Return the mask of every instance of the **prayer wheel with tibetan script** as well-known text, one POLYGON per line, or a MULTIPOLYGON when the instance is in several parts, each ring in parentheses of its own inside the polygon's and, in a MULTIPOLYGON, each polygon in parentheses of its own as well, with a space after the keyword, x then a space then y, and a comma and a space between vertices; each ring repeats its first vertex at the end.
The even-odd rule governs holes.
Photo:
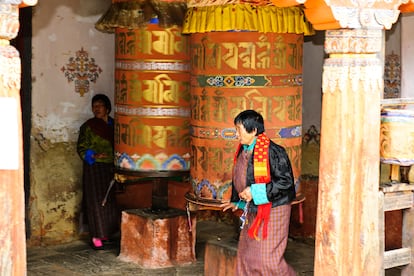
POLYGON ((387 164, 405 166, 410 166, 414 164, 414 110, 404 109, 396 109, 386 108, 381 111, 380 153, 381 162, 387 164))
POLYGON ((117 28, 115 32, 116 43, 115 88, 115 166, 121 170, 142 171, 189 171, 190 143, 190 93, 189 88, 190 78, 189 50, 187 37, 181 34, 181 29, 177 27, 163 28, 156 24, 147 24, 147 26, 139 29, 129 29, 117 28))
POLYGON ((238 142, 235 138, 234 117, 243 110, 253 109, 261 113, 265 121, 266 134, 275 142, 285 147, 291 160, 296 181, 300 177, 301 165, 302 92, 302 64, 303 34, 245 32, 212 32, 191 34, 191 62, 192 66, 191 93, 191 148, 192 160, 190 168, 190 174, 195 197, 218 203, 229 199, 231 194, 232 171, 234 156, 238 142))

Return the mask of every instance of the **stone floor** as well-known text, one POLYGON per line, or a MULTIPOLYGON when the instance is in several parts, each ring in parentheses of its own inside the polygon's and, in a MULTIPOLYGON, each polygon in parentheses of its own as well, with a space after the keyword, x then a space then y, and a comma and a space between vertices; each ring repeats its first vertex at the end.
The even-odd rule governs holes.
MULTIPOLYGON (((204 267, 203 256, 205 244, 209 239, 224 240, 234 235, 231 227, 226 224, 209 221, 202 221, 197 223, 196 263, 182 266, 157 269, 143 269, 133 263, 122 262, 118 257, 119 251, 119 240, 116 240, 106 246, 107 250, 101 251, 96 251, 90 248, 86 241, 78 241, 68 244, 56 246, 40 247, 32 247, 27 249, 27 276, 48 275, 58 276, 103 275, 109 275, 113 276, 117 275, 152 276, 161 275, 166 276, 170 275, 181 276, 200 276, 204 275, 204 267)), ((285 256, 287 260, 297 272, 299 276, 307 276, 314 275, 313 271, 314 253, 314 241, 311 239, 289 239, 288 245, 285 256)), ((401 274, 399 269, 386 270, 386 276, 396 276, 401 274)))

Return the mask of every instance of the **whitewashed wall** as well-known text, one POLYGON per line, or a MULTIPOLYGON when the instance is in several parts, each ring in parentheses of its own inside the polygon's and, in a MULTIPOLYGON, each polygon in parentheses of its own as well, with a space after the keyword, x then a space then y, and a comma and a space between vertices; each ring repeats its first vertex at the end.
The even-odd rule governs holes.
POLYGON ((312 124, 320 131, 322 96, 322 73, 324 58, 324 31, 319 31, 316 35, 309 37, 305 37, 304 50, 303 73, 304 82, 303 87, 303 117, 302 122, 303 128, 303 132, 306 132, 312 124))
POLYGON ((101 91, 113 99, 114 77, 114 35, 99 32, 94 28, 94 24, 110 5, 111 0, 91 0, 85 1, 63 0, 41 0, 35 8, 33 19, 33 58, 32 62, 33 78, 33 88, 32 92, 33 104, 33 127, 38 128, 44 137, 52 142, 68 142, 76 140, 78 128, 83 121, 92 115, 90 101, 92 96, 101 91), (75 90, 75 82, 68 82, 60 68, 67 64, 70 57, 74 57, 82 47, 88 53, 90 58, 94 58, 96 64, 103 70, 96 82, 90 82, 90 91, 82 97, 75 90))
POLYGON ((414 79, 413 75, 414 69, 414 14, 410 13, 411 14, 403 14, 401 17, 401 60, 402 60, 401 64, 402 68, 401 72, 402 76, 401 82, 401 97, 414 97, 414 79))

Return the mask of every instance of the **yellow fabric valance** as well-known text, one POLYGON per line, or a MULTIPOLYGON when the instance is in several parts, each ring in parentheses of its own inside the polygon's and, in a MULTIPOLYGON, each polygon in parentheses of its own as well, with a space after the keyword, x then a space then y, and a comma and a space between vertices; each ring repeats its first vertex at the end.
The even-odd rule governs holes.
POLYGON ((312 35, 315 33, 310 23, 306 19, 302 7, 291 7, 281 8, 274 6, 262 6, 247 4, 230 4, 228 5, 197 7, 191 7, 187 9, 186 15, 183 24, 183 33, 199 33, 219 31, 256 31, 265 33, 269 32, 280 33, 292 33, 308 35, 312 35))
MULTIPOLYGON (((221 6, 233 4, 249 4, 257 6, 259 5, 262 6, 268 5, 272 5, 272 1, 270 0, 187 0, 187 7, 196 7, 217 6, 221 6)), ((289 5, 292 6, 296 6, 294 5, 289 5)))

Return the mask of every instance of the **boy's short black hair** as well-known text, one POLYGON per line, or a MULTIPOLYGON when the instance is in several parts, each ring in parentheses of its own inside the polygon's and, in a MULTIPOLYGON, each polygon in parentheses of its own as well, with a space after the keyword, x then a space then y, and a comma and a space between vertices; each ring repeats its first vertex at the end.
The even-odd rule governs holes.
POLYGON ((97 94, 93 96, 92 101, 92 106, 95 102, 100 101, 102 101, 104 103, 106 108, 107 108, 109 114, 111 111, 111 102, 109 98, 104 94, 97 94))
POLYGON ((248 133, 249 133, 253 132, 256 128, 257 132, 256 135, 258 135, 264 132, 265 131, 264 124, 264 120, 261 114, 253 110, 245 110, 240 113, 235 117, 234 121, 234 125, 241 124, 242 124, 248 133))

